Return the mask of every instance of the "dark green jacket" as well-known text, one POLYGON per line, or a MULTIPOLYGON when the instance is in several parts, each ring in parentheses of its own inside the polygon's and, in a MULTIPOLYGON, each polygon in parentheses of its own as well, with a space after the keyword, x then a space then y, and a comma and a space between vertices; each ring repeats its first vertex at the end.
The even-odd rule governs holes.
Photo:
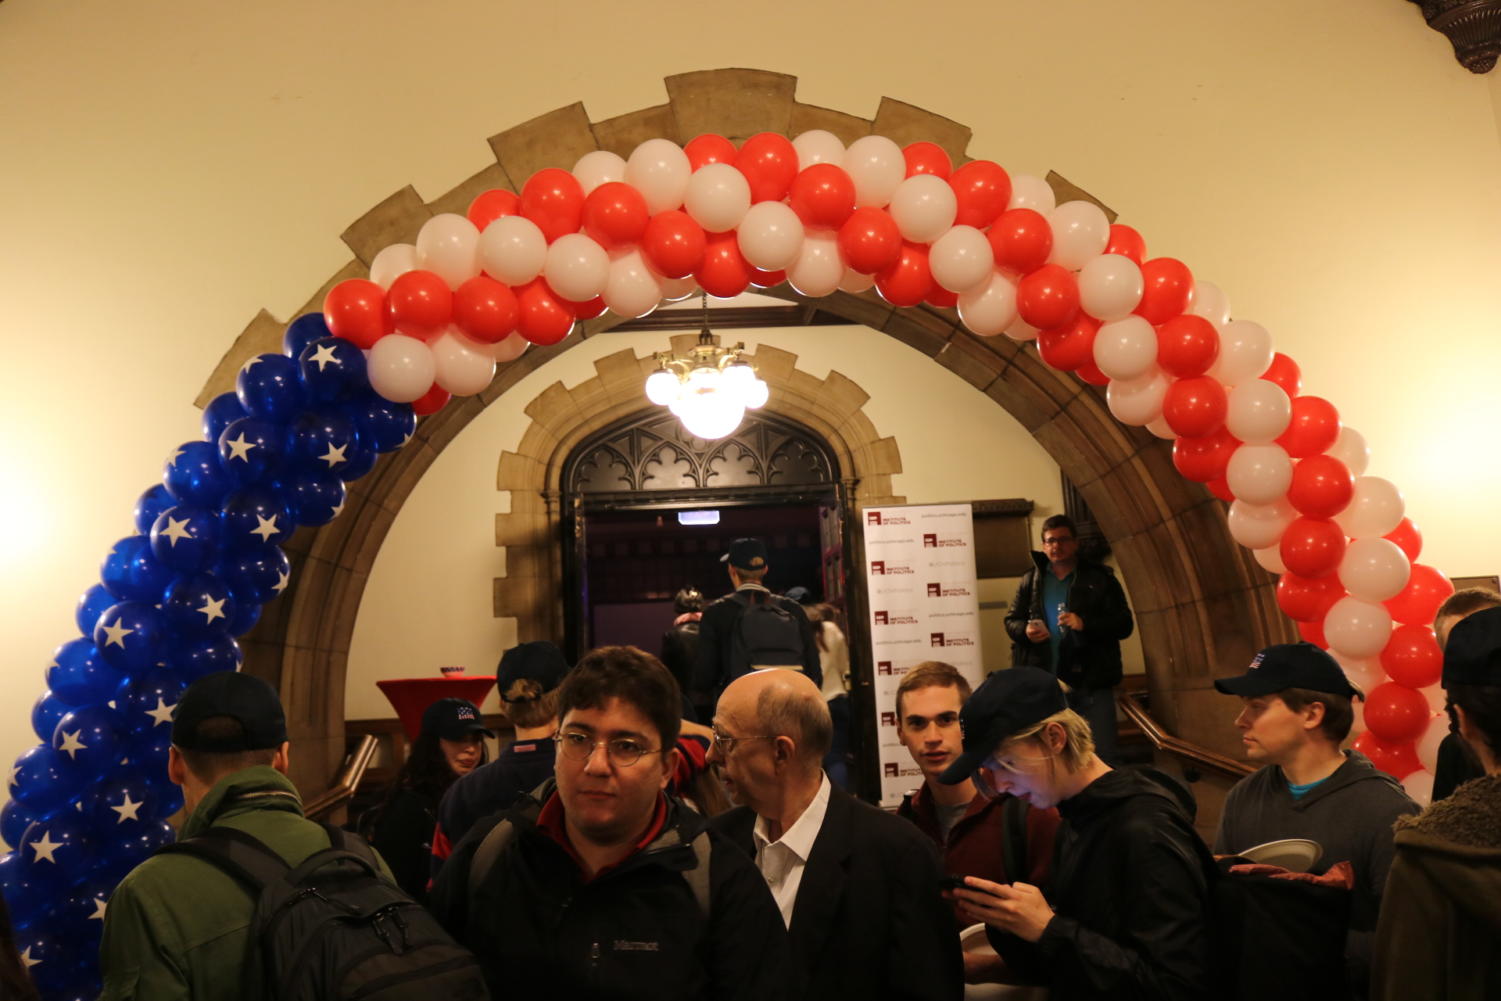
MULTIPOLYGON (((119 885, 108 904, 100 953, 104 985, 100 1001, 199 999, 203 1001, 238 1001, 242 996, 242 970, 254 900, 245 888, 209 863, 180 853, 152 857, 133 870, 119 885)), ((212 826, 235 827, 261 840, 293 866, 330 843, 322 826, 305 819, 296 789, 286 777, 270 767, 258 766, 233 773, 219 780, 183 825, 179 838, 195 836, 212 826)))

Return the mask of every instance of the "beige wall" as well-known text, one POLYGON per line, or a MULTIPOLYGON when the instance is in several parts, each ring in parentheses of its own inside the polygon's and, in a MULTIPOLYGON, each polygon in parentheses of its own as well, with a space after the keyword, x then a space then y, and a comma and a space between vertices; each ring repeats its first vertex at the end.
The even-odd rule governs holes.
MULTIPOLYGON (((258 4, 12 0, 0 6, 0 413, 0 558, 7 668, 0 683, 0 757, 30 744, 26 715, 52 647, 72 635, 71 608, 113 540, 130 530, 129 508, 176 443, 198 433, 191 400, 231 339, 261 306, 285 316, 350 256, 336 235, 374 203, 408 182, 432 198, 486 162, 485 136, 580 98, 596 119, 662 102, 664 74, 737 64, 797 74, 800 100, 870 116, 884 94, 945 114, 974 128, 971 150, 1021 172, 1056 169, 1100 196, 1145 233, 1154 252, 1174 254, 1227 289, 1238 314, 1261 320, 1376 449, 1372 471, 1396 479, 1429 537, 1428 558, 1455 575, 1501 568, 1501 524, 1492 515, 1501 466, 1490 460, 1501 247, 1496 81, 1469 75, 1403 0, 1035 2, 837 5, 769 0, 753 7, 581 1, 559 6, 436 0, 419 5, 273 0, 258 4)), ((876 423, 900 437, 902 418, 876 423)))

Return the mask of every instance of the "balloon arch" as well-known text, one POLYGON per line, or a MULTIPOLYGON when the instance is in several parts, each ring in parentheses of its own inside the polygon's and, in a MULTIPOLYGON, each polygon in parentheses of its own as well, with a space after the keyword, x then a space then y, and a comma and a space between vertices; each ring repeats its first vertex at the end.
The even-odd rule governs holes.
POLYGON ((1422 542, 1393 483, 1366 474, 1367 444, 1322 397, 1302 395, 1300 371, 1256 322, 1232 317, 1225 294, 1172 257, 1148 258, 1143 237, 1086 200, 1057 204, 1048 183, 979 159, 955 168, 941 146, 869 135, 848 144, 818 129, 791 138, 762 132, 737 147, 721 135, 641 142, 627 159, 602 149, 532 175, 519 192, 487 190, 461 214, 434 215, 411 244, 389 245, 372 259, 369 279, 347 279, 329 290, 321 312, 298 317, 284 332, 284 352, 251 358, 227 392, 204 408, 202 440, 181 444, 135 507, 137 534, 118 541, 75 611, 80 635, 59 647, 31 716, 39 743, 14 761, 0 833, 16 849, 0 858, 0 881, 28 966, 49 996, 92 995, 98 973, 78 964, 78 943, 96 943, 109 893, 123 875, 174 835, 166 819, 181 807, 181 793, 165 777, 172 705, 194 677, 241 666, 240 637, 288 584, 292 566, 280 546, 298 526, 323 526, 341 513, 346 489, 453 397, 478 394, 531 344, 551 345, 605 310, 631 318, 701 290, 722 299, 784 282, 807 298, 874 288, 890 305, 952 307, 973 335, 1035 342, 1043 362, 1105 390, 1114 417, 1172 442, 1175 468, 1229 503, 1229 532, 1279 579, 1276 601, 1308 641, 1330 649, 1366 697, 1357 747, 1423 798, 1445 722, 1438 710, 1441 657, 1429 622, 1453 586, 1438 570, 1416 563, 1422 542))

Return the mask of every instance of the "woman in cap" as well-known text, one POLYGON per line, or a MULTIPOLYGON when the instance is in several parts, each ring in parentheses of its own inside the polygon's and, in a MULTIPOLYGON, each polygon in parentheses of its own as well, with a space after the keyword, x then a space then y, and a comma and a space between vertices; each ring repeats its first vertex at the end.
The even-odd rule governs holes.
POLYGON ((983 793, 1008 792, 1039 808, 1057 807, 1062 817, 1051 883, 1045 890, 1022 882, 999 884, 970 875, 953 895, 970 919, 985 922, 990 941, 1019 981, 1047 984, 1052 1001, 1111 998, 1194 999, 1207 997, 1210 975, 1206 851, 1192 825, 1193 799, 1167 776, 1144 769, 1112 769, 1097 757, 1088 723, 1067 706, 1065 689, 1052 674, 1039 668, 1019 667, 993 673, 960 710, 964 752, 940 778, 951 785, 971 777, 983 793))

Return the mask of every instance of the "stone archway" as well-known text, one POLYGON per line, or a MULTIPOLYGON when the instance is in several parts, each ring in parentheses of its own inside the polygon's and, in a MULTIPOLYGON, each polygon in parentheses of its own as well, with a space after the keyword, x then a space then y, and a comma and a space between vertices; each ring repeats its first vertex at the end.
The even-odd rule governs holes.
MULTIPOLYGON (((1223 745, 1228 737, 1216 722, 1209 679, 1220 665, 1244 663, 1255 649, 1293 635, 1276 607, 1272 579, 1229 536, 1222 503, 1175 473, 1166 443, 1114 421, 1100 391, 1045 366, 1034 352, 1003 338, 979 339, 961 328, 953 311, 921 307, 897 310, 871 292, 818 299, 818 308, 899 340, 976 386, 1033 433, 1082 492, 1110 541, 1133 592, 1155 712, 1171 730, 1202 744, 1223 745)), ((352 487, 343 517, 318 531, 301 531, 287 550, 297 564, 292 585, 244 642, 248 669, 279 684, 299 753, 295 776, 306 788, 322 788, 342 757, 344 677, 355 615, 375 555, 409 492, 444 446, 491 402, 552 358, 620 321, 603 317, 587 323, 558 345, 535 349, 503 368, 489 388, 422 421, 413 441, 352 487)), ((582 104, 568 105, 490 138, 496 161, 441 196, 426 202, 409 186, 376 205, 341 235, 355 257, 325 282, 300 312, 320 309, 326 291, 344 278, 364 276, 375 253, 394 242, 409 241, 433 213, 463 210, 476 194, 494 187, 514 188, 540 167, 571 164, 595 148, 627 153, 643 139, 661 136, 683 141, 708 131, 740 140, 763 130, 790 134, 825 128, 847 142, 875 131, 899 142, 934 141, 963 163, 970 129, 934 113, 884 97, 871 119, 797 102, 794 76, 728 68, 667 77, 667 103, 592 123, 582 104)), ((284 322, 262 311, 239 337, 200 393, 200 405, 231 386, 240 365, 255 354, 279 349, 284 322)), ((507 542, 529 553, 510 566, 537 577, 548 571, 537 523, 507 542)), ((639 365, 600 371, 601 385, 639 386, 639 365)), ((513 493, 513 513, 547 513, 542 492, 513 493)), ((535 459, 513 459, 516 475, 547 482, 535 459)), ((1048 180, 1072 197, 1089 197, 1052 174, 1048 180)), ((768 294, 799 301, 787 286, 768 294)))

